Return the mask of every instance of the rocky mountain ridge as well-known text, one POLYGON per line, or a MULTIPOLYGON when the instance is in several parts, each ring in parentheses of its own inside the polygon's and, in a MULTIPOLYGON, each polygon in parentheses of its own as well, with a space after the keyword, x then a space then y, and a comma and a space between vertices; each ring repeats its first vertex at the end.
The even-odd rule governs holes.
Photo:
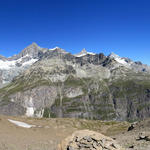
POLYGON ((12 81, 12 79, 18 75, 23 71, 29 67, 31 65, 38 60, 38 55, 39 51, 41 51, 43 50, 34 43, 33 44, 29 46, 22 51, 17 55, 15 55, 11 57, 7 58, 2 56, 0 58, 0 85, 2 88, 3 84, 6 84, 12 81))
POLYGON ((127 58, 122 58, 113 53, 106 57, 103 53, 97 54, 89 53, 84 49, 79 55, 73 55, 58 47, 51 49, 41 48, 34 43, 15 56, 0 60, 0 79, 1 83, 0 96, 0 113, 8 115, 26 115, 32 117, 71 117, 92 119, 115 120, 134 120, 149 117, 150 113, 150 98, 149 94, 150 88, 150 67, 139 62, 134 62, 127 58))

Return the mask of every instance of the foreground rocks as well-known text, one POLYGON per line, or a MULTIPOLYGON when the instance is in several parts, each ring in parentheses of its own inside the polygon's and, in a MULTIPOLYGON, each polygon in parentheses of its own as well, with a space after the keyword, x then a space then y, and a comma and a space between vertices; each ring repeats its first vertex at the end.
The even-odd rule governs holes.
POLYGON ((69 137, 68 137, 64 140, 58 146, 58 150, 125 150, 120 146, 111 138, 103 135, 97 132, 92 131, 88 130, 80 130, 75 132, 69 137))
POLYGON ((128 130, 128 131, 132 131, 131 130, 135 129, 136 125, 137 127, 137 122, 132 123, 129 127, 128 130))
POLYGON ((141 140, 150 141, 150 135, 148 133, 142 132, 140 133, 139 134, 139 135, 137 139, 135 140, 140 141, 141 140))

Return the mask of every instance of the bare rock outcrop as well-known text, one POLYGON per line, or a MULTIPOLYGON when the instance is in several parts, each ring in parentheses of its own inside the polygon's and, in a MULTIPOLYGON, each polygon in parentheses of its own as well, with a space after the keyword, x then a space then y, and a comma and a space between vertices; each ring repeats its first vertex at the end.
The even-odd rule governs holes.
POLYGON ((125 150, 125 149, 118 145, 116 141, 109 137, 103 135, 97 132, 88 130, 80 130, 75 132, 70 136, 68 137, 64 140, 58 146, 58 150, 125 150))

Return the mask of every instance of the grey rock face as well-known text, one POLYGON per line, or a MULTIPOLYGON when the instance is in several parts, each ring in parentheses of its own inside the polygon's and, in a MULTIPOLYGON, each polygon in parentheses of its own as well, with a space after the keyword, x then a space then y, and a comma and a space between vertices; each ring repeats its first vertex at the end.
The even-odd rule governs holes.
POLYGON ((113 120, 133 120, 145 118, 150 116, 150 95, 149 91, 150 87, 150 67, 141 63, 134 62, 127 58, 122 58, 115 54, 107 56, 101 53, 99 54, 92 54, 84 51, 84 55, 77 56, 73 55, 58 47, 50 50, 41 48, 34 43, 26 48, 19 54, 10 58, 6 58, 0 57, 1 64, 0 65, 0 101, 1 109, 0 113, 10 115, 10 111, 6 109, 12 110, 12 115, 19 115, 36 116, 40 117, 44 116, 59 117, 72 117, 92 119, 113 120))
POLYGON ((0 114, 7 115, 16 116, 20 115, 24 115, 25 113, 25 108, 18 104, 17 103, 9 102, 8 103, 3 101, 4 102, 0 102, 0 114))
POLYGON ((9 97, 11 102, 18 104, 19 103, 26 111, 26 115, 32 117, 37 116, 41 117, 39 115, 40 112, 42 116, 42 113, 43 109, 47 107, 51 107, 57 97, 57 89, 55 87, 46 86, 42 86, 40 87, 31 89, 33 90, 28 90, 24 92, 19 92, 9 97))
POLYGON ((28 56, 32 58, 38 58, 40 52, 43 52, 47 50, 47 49, 42 48, 37 45, 36 43, 32 43, 32 44, 27 47, 28 48, 23 49, 20 53, 9 58, 7 59, 10 60, 16 60, 25 56, 28 56))

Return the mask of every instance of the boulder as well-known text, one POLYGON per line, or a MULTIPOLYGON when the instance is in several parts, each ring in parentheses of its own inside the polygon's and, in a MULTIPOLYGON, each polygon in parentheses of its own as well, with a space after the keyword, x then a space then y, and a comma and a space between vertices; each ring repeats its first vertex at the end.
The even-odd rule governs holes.
POLYGON ((97 132, 88 130, 80 130, 73 133, 73 134, 62 141, 61 144, 58 145, 58 150, 126 150, 119 145, 118 145, 116 141, 109 137, 103 135, 97 132))
POLYGON ((132 123, 129 127, 128 130, 129 131, 130 131, 134 129, 137 125, 137 122, 132 123))
POLYGON ((141 140, 150 141, 150 135, 148 133, 142 132, 140 133, 139 134, 139 135, 137 139, 135 140, 140 141, 141 140))

